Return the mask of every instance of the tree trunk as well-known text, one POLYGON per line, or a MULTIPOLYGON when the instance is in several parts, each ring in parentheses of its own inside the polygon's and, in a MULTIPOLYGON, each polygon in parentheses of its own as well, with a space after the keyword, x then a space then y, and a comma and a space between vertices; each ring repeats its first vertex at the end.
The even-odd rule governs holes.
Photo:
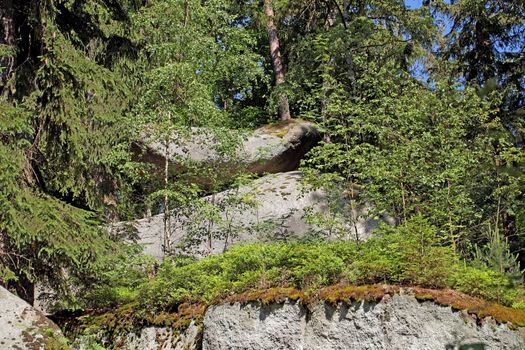
MULTIPOLYGON (((12 0, 2 0, 0 3, 0 45, 5 45, 15 49, 15 32, 14 13, 14 9, 12 0)), ((3 89, 7 80, 9 79, 14 70, 16 59, 15 53, 11 55, 4 55, 0 56, 0 67, 1 72, 0 81, 0 91, 4 93, 3 89)))
POLYGON ((164 184, 166 192, 164 196, 164 213, 163 217, 164 235, 163 250, 165 255, 171 254, 171 215, 170 215, 168 190, 169 186, 169 141, 166 137, 165 144, 165 159, 164 180, 164 184))
MULTIPOLYGON (((270 52, 272 60, 273 69, 275 84, 276 88, 285 83, 285 77, 280 48, 277 29, 274 20, 274 13, 272 0, 264 0, 264 9, 267 20, 267 29, 269 42, 270 52)), ((284 121, 291 119, 288 98, 287 94, 284 92, 279 92, 279 118, 284 121)))
POLYGON ((348 0, 344 0, 343 3, 343 19, 346 29, 346 24, 348 23, 349 19, 349 2, 348 0))
MULTIPOLYGON (((328 121, 331 117, 328 113, 329 98, 333 92, 333 87, 331 81, 333 70, 334 62, 327 48, 325 52, 329 60, 323 60, 322 64, 323 70, 322 77, 322 81, 323 97, 321 101, 321 111, 322 121, 325 126, 329 131, 328 125, 328 121)), ((325 24, 325 30, 328 32, 336 23, 337 19, 336 8, 331 8, 328 14, 325 24)), ((331 137, 329 132, 325 132, 323 138, 326 143, 332 143, 331 137)))

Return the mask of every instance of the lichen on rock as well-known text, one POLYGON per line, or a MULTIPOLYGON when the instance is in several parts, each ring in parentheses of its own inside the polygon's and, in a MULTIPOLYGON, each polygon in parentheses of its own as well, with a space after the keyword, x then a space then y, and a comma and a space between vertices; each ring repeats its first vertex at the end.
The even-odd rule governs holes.
POLYGON ((58 345, 65 345, 61 342, 62 332, 58 327, 42 313, 23 300, 14 295, 4 288, 0 286, 0 349, 37 350, 43 350, 49 348, 48 344, 52 344, 57 349, 58 345))

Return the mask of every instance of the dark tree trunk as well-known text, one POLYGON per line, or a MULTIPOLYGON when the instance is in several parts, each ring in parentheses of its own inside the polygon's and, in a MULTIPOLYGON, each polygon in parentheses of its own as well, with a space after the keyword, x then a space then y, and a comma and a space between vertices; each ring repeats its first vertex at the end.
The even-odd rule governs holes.
MULTIPOLYGON (((264 0, 264 9, 267 20, 267 28, 270 51, 272 61, 275 84, 276 88, 285 83, 285 74, 281 55, 277 29, 274 20, 274 13, 272 0, 264 0)), ((282 91, 279 96, 279 117, 282 121, 291 119, 291 116, 289 107, 288 96, 282 91)))

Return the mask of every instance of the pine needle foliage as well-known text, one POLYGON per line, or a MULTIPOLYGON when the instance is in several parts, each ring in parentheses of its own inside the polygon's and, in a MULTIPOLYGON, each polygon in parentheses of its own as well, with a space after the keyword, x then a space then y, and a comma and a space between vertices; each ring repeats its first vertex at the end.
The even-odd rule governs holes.
POLYGON ((120 123, 126 105, 128 90, 116 73, 105 65, 105 58, 109 57, 108 47, 98 47, 99 40, 114 36, 117 29, 116 10, 107 4, 98 2, 44 1, 36 0, 17 5, 14 10, 27 22, 16 23, 20 36, 17 69, 2 88, 0 136, 0 156, 2 161, 0 230, 2 246, 1 260, 2 282, 24 287, 28 294, 23 296, 32 301, 31 284, 38 281, 47 283, 61 296, 67 299, 74 296, 71 280, 85 281, 97 274, 102 256, 114 253, 117 246, 101 226, 103 216, 93 211, 104 209, 104 202, 118 185, 119 175, 114 166, 114 148, 122 142, 126 127, 120 123), (82 17, 85 27, 74 21, 82 17))

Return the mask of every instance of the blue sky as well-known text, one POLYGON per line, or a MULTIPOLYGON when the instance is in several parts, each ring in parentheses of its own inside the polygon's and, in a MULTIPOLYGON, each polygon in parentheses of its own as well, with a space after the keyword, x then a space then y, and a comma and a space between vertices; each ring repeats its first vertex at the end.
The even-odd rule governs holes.
POLYGON ((408 7, 413 8, 418 8, 422 6, 422 0, 405 0, 405 3, 408 7))
MULTIPOLYGON (((418 8, 422 6, 422 4, 423 0, 405 0, 405 4, 411 8, 418 8)), ((445 1, 446 3, 450 3, 450 1, 445 1)))

